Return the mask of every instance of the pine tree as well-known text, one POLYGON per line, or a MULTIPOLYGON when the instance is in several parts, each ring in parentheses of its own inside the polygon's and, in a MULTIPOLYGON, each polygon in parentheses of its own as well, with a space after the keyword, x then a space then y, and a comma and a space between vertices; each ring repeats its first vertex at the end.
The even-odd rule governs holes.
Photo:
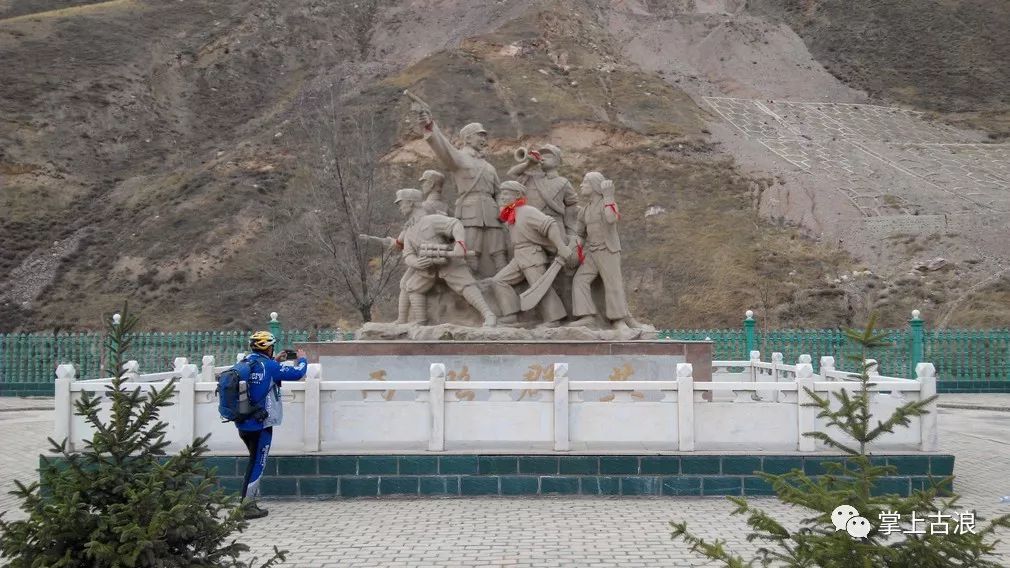
MULTIPOLYGON (((41 460, 40 481, 25 484, 17 480, 15 493, 27 518, 8 522, 0 517, 0 555, 13 567, 211 567, 248 568, 259 560, 243 561, 238 557, 250 548, 230 537, 248 526, 240 499, 220 488, 215 472, 202 465, 209 436, 200 437, 174 455, 167 456, 166 423, 159 420, 161 410, 170 405, 175 390, 174 381, 161 388, 131 387, 123 373, 125 358, 137 320, 124 304, 119 324, 109 323, 106 344, 113 373, 105 398, 86 391, 75 405, 75 414, 84 417, 95 433, 80 453, 69 452, 66 441, 48 440, 60 458, 41 460)), ((274 548, 274 554, 260 566, 268 568, 284 560, 285 552, 274 548)))
POLYGON ((671 522, 674 538, 682 539, 697 553, 731 568, 766 566, 841 568, 934 568, 965 567, 1000 568, 1001 564, 993 561, 996 530, 1010 528, 1010 515, 1003 515, 983 525, 984 519, 974 514, 975 527, 971 532, 961 526, 956 494, 951 491, 953 476, 930 478, 929 486, 906 497, 893 494, 878 494, 874 490, 881 478, 898 472, 895 466, 878 464, 867 450, 871 443, 898 427, 908 427, 911 418, 928 414, 927 406, 936 398, 909 402, 898 407, 887 419, 874 421, 870 414, 871 389, 867 352, 888 345, 887 334, 875 330, 876 318, 872 316, 864 330, 846 329, 846 336, 857 348, 857 353, 848 357, 860 366, 859 388, 851 394, 844 389, 823 397, 807 389, 814 402, 807 405, 819 408, 818 417, 845 434, 844 439, 832 437, 824 431, 803 433, 846 455, 836 463, 822 462, 827 474, 811 478, 799 469, 780 475, 759 473, 771 485, 780 501, 805 508, 813 514, 801 520, 799 530, 792 531, 770 515, 739 497, 728 498, 737 506, 732 514, 746 515, 751 530, 746 539, 767 543, 758 549, 756 558, 749 560, 727 551, 724 540, 705 540, 689 532, 686 522, 671 522), (908 534, 899 524, 882 531, 883 524, 874 528, 866 538, 853 538, 846 530, 836 531, 831 519, 832 512, 841 505, 853 506, 872 525, 881 520, 910 520, 912 514, 927 521, 916 528, 926 534, 908 534), (926 532, 925 525, 937 523, 926 532), (942 525, 946 525, 945 534, 940 534, 942 525))

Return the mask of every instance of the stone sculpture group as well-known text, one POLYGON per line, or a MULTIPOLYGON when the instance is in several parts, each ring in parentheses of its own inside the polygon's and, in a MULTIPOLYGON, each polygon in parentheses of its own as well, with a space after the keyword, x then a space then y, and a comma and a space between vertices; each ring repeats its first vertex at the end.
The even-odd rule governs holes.
POLYGON ((618 231, 620 214, 615 198, 615 184, 598 172, 586 173, 577 194, 571 183, 557 172, 562 160, 562 149, 549 143, 534 149, 519 148, 515 155, 518 164, 507 172, 514 180, 501 182, 495 167, 484 158, 489 135, 480 123, 469 123, 459 131, 460 149, 455 146, 433 120, 429 106, 408 91, 420 132, 445 171, 426 169, 419 179, 421 189, 399 189, 394 199, 405 221, 397 238, 360 235, 362 239, 379 241, 384 246, 401 250, 406 270, 400 282, 397 323, 427 325, 429 318, 428 294, 439 281, 481 314, 484 327, 511 326, 518 324, 522 313, 536 309, 536 328, 567 326, 623 330, 643 328, 629 312, 621 270, 621 247, 618 231), (458 191, 452 217, 441 192, 446 176, 451 177, 458 191), (603 309, 598 309, 591 287, 598 278, 602 281, 603 309), (524 283, 528 286, 520 295, 515 287, 524 283), (488 301, 481 290, 487 290, 493 302, 488 301))

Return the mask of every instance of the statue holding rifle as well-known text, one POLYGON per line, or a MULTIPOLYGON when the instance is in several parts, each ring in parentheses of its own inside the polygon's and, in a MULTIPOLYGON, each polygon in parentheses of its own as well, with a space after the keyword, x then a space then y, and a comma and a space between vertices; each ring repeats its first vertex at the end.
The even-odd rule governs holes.
POLYGON ((426 294, 438 280, 443 280, 450 289, 459 294, 484 317, 484 327, 494 327, 497 323, 496 317, 482 295, 472 274, 468 268, 465 259, 472 258, 472 252, 467 249, 464 228, 459 220, 442 215, 428 214, 421 205, 422 193, 415 189, 401 189, 397 193, 395 202, 408 222, 402 236, 403 258, 408 269, 401 281, 401 294, 406 292, 409 306, 407 321, 423 325, 427 323, 427 301, 426 294))

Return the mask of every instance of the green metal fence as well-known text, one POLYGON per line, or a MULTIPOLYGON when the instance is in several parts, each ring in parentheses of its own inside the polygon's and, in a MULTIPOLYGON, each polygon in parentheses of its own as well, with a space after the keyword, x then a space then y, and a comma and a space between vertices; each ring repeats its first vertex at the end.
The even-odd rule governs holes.
MULTIPOLYGON (((869 354, 879 362, 881 375, 912 377, 917 362, 930 361, 936 366, 939 392, 1010 392, 1010 330, 927 330, 916 312, 906 328, 889 330, 892 345, 869 354)), ((78 368, 77 377, 90 378, 105 376, 104 335, 97 333, 57 334, 0 334, 0 396, 52 394, 56 366, 61 363, 74 363, 78 368)), ((783 353, 785 362, 792 363, 802 354, 812 355, 816 371, 820 356, 833 355, 838 369, 854 371, 857 365, 846 357, 852 350, 839 329, 761 330, 749 313, 740 329, 689 329, 660 331, 660 338, 713 341, 715 360, 746 360, 751 349, 761 351, 763 360, 769 360, 773 352, 783 353)), ((186 357, 198 364, 203 355, 214 355, 219 365, 231 362, 237 353, 246 351, 248 331, 165 332, 135 333, 129 357, 138 361, 142 372, 169 370, 175 357, 186 357)), ((353 339, 353 335, 339 330, 284 330, 275 316, 268 325, 278 338, 281 347, 308 340, 328 341, 353 339)))
MULTIPOLYGON (((880 373, 887 376, 913 377, 916 364, 925 360, 936 366, 939 392, 1010 392, 1010 329, 968 330, 926 330, 916 310, 907 328, 884 330, 889 333, 890 346, 871 351, 868 357, 878 361, 880 373)), ((683 330, 665 330, 660 333, 661 338, 688 340, 713 340, 715 360, 746 360, 750 350, 760 350, 763 360, 769 360, 772 353, 781 352, 786 363, 793 363, 802 354, 812 355, 815 371, 819 370, 819 356, 834 356, 836 369, 858 371, 858 363, 848 358, 856 353, 841 329, 761 330, 749 311, 741 329, 683 330)))
MULTIPOLYGON (((52 395, 56 366, 62 363, 75 364, 79 378, 96 378, 106 376, 105 363, 104 335, 100 333, 24 334, 0 334, 0 396, 37 395, 52 395)), ((248 337, 251 331, 204 331, 200 332, 142 332, 133 334, 132 342, 128 357, 138 361, 142 373, 170 370, 175 357, 185 357, 198 365, 204 355, 213 355, 218 365, 232 363, 237 353, 248 351, 248 337)), ((268 325, 278 338, 278 347, 289 347, 297 342, 346 340, 353 339, 353 335, 337 329, 307 330, 285 330, 275 318, 268 325)))

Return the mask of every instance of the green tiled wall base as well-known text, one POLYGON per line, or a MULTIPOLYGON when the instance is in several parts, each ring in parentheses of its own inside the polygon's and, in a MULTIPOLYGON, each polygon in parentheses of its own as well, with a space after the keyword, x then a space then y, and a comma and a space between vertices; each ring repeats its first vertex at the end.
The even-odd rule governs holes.
MULTIPOLYGON (((812 477, 825 473, 824 462, 839 462, 845 458, 828 456, 694 455, 653 456, 625 455, 590 456, 428 455, 336 455, 332 456, 279 456, 270 458, 262 486, 263 496, 309 498, 397 496, 558 495, 691 496, 772 495, 774 491, 755 472, 782 473, 799 468, 812 477)), ((873 456, 876 462, 896 466, 897 474, 881 479, 877 490, 881 493, 909 494, 911 490, 929 486, 931 477, 940 478, 953 474, 954 456, 934 455, 873 456)), ((246 462, 245 457, 209 457, 207 463, 216 468, 224 486, 236 490, 240 487, 246 462)))
POLYGON ((1010 393, 1010 380, 979 381, 965 380, 960 380, 956 381, 937 381, 937 393, 1010 393))

